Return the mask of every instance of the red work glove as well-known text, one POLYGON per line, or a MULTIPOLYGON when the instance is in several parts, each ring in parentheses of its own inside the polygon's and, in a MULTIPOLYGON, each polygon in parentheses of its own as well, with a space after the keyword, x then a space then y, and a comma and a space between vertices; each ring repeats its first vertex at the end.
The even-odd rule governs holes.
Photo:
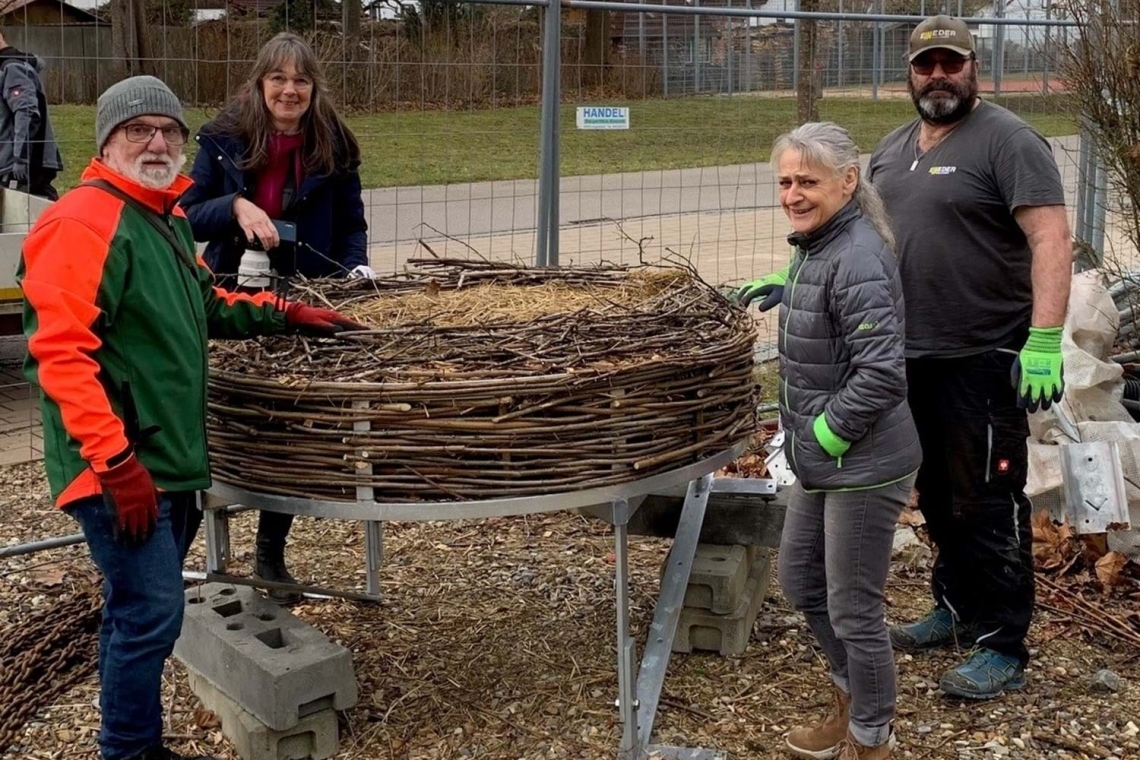
POLYGON ((148 471, 139 461, 133 451, 128 451, 124 460, 102 473, 96 473, 102 487, 103 496, 107 506, 115 516, 115 539, 125 546, 139 546, 146 542, 153 533, 157 519, 158 509, 156 488, 148 471))
POLYGON ((286 325, 291 329, 304 334, 318 336, 330 336, 345 331, 368 330, 366 326, 356 322, 333 310, 314 307, 295 301, 287 303, 285 310, 286 325))

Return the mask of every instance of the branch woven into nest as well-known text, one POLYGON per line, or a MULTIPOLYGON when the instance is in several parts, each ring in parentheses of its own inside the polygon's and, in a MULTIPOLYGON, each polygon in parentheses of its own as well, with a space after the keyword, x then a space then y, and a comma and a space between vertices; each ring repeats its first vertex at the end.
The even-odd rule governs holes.
POLYGON ((628 482, 692 463, 747 439, 755 427, 753 369, 754 328, 750 317, 686 269, 656 267, 536 269, 486 262, 431 259, 413 261, 413 272, 380 281, 311 281, 300 287, 305 300, 339 308, 375 329, 334 340, 281 337, 215 344, 212 349, 208 431, 213 471, 217 480, 267 493, 333 500, 356 501, 359 487, 370 487, 376 502, 446 501, 546 494, 628 482))

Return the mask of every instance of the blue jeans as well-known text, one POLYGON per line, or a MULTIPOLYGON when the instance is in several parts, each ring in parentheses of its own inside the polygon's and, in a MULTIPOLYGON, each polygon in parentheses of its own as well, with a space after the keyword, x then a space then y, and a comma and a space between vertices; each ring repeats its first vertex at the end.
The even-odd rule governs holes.
POLYGON ((157 526, 154 535, 143 545, 132 549, 119 544, 114 537, 114 518, 101 497, 91 497, 70 505, 64 510, 80 524, 94 562, 104 576, 103 592, 104 602, 99 652, 100 700, 102 719, 100 742, 103 760, 127 760, 162 742, 161 678, 165 661, 172 652, 181 629, 184 605, 183 562, 202 519, 192 493, 160 494, 157 526))

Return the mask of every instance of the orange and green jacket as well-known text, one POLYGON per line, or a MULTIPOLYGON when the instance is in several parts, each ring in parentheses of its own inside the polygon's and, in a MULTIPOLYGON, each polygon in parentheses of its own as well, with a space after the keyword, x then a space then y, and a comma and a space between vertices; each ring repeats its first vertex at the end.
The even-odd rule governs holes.
POLYGON ((190 225, 176 201, 191 183, 181 175, 168 190, 148 189, 117 173, 96 158, 84 172, 83 180, 104 179, 161 215, 185 244, 186 257, 180 257, 139 211, 102 189, 83 185, 73 189, 41 215, 24 243, 17 280, 25 296, 23 323, 28 340, 27 377, 41 389, 45 463, 53 498, 58 507, 102 492, 96 474, 107 470, 109 461, 132 446, 160 489, 170 491, 200 490, 210 485, 205 426, 208 369, 207 338, 238 338, 283 332, 286 322, 271 293, 247 296, 216 289, 212 274, 195 251, 190 225))

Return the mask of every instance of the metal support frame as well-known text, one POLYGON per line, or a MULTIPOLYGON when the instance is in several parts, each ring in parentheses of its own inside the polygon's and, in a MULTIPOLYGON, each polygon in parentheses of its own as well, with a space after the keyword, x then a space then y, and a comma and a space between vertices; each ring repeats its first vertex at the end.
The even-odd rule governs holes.
POLYGON ((543 53, 541 122, 540 127, 540 153, 538 215, 536 229, 536 266, 557 266, 559 257, 559 212, 560 164, 559 157, 560 137, 561 21, 562 3, 551 3, 546 6, 543 53))
POLYGON ((609 521, 614 525, 615 547, 615 599, 616 605, 618 696, 615 703, 622 721, 622 735, 618 756, 623 760, 641 760, 648 757, 694 760, 716 760, 726 755, 713 750, 651 744, 652 734, 665 677, 705 514, 713 476, 709 474, 689 483, 677 530, 662 579, 653 621, 650 627, 644 654, 638 665, 635 642, 630 632, 629 610, 630 596, 628 564, 628 524, 637 507, 626 499, 615 500, 610 506, 609 521))
MULTIPOLYGON (((207 569, 205 580, 301 591, 310 596, 337 597, 366 601, 378 601, 383 521, 392 519, 411 520, 469 519, 592 508, 601 505, 614 529, 615 555, 615 590, 618 690, 616 704, 624 727, 620 747, 622 760, 643 760, 650 755, 678 760, 724 760, 723 752, 651 744, 652 731, 684 598, 704 520, 715 471, 740 456, 746 444, 739 444, 698 462, 630 483, 567 493, 480 501, 407 504, 374 502, 372 490, 362 486, 355 502, 337 502, 281 497, 215 483, 210 492, 225 502, 238 503, 243 507, 213 507, 206 509, 207 569), (365 528, 366 563, 369 573, 367 594, 309 586, 271 583, 224 575, 229 555, 228 510, 258 509, 362 521, 365 528), (631 518, 649 495, 668 492, 688 484, 643 658, 638 661, 630 624, 629 534, 631 518)), ((362 419, 353 426, 370 424, 362 419)))

